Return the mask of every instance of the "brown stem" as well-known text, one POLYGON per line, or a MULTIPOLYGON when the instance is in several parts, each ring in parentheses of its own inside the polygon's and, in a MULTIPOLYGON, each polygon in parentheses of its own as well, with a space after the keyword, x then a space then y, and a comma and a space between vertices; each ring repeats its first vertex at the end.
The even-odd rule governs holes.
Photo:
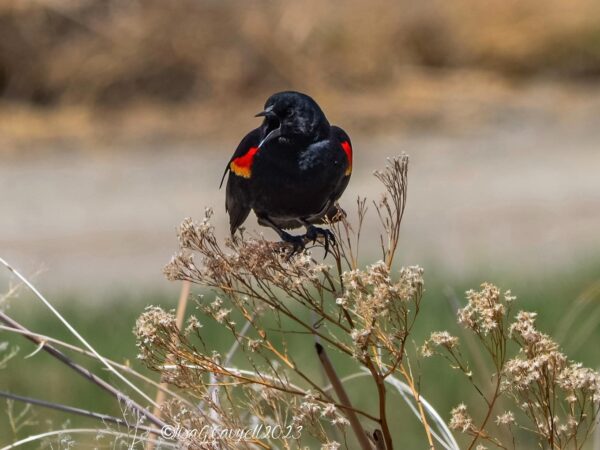
MULTIPOLYGON (((77 346, 69 344, 51 337, 37 333, 21 329, 17 329, 9 326, 0 325, 0 330, 6 331, 22 335, 27 335, 35 337, 46 343, 52 343, 59 346, 92 358, 96 360, 97 359, 94 354, 77 346)), ((139 379, 163 391, 169 395, 190 407, 196 407, 190 401, 172 391, 162 386, 158 383, 134 370, 133 370, 131 366, 120 364, 108 358, 104 358, 110 365, 139 379)))
POLYGON ((416 402, 424 429, 426 434, 430 449, 435 449, 434 445, 430 427, 428 423, 422 403, 420 399, 420 395, 414 383, 411 373, 406 370, 403 364, 398 367, 400 371, 407 383, 416 402))
MULTIPOLYGON (((348 348, 335 341, 328 336, 318 332, 313 326, 303 321, 288 309, 281 306, 281 304, 275 303, 262 296, 254 289, 250 285, 246 284, 245 285, 250 291, 242 291, 229 288, 223 285, 216 285, 214 284, 210 286, 219 289, 230 296, 232 293, 237 294, 246 295, 261 301, 280 312, 307 330, 312 334, 317 336, 342 352, 350 356, 352 355, 352 351, 348 348)), ((191 282, 198 283, 194 280, 191 280, 191 282)))
POLYGON ((348 407, 346 410, 347 417, 360 445, 363 450, 372 450, 372 447, 367 437, 366 433, 362 427, 358 418, 352 408, 350 400, 344 388, 342 383, 337 374, 322 345, 317 342, 315 345, 318 356, 338 398, 341 404, 348 407))
MULTIPOLYGON (((45 351, 69 367, 82 376, 106 391, 118 400, 123 402, 144 416, 152 423, 160 428, 166 426, 167 424, 132 399, 127 395, 114 387, 85 368, 79 365, 73 361, 66 355, 59 350, 36 337, 30 334, 23 334, 24 337, 41 347, 45 351)), ((29 333, 29 330, 24 327, 14 320, 2 312, 0 312, 0 321, 13 328, 29 333)))
MULTIPOLYGON (((191 285, 190 281, 183 281, 179 298, 178 305, 176 312, 176 324, 178 329, 182 329, 183 322, 191 285)), ((158 389, 155 401, 156 403, 153 412, 157 417, 161 417, 161 406, 165 398, 165 391, 158 389)), ((160 386, 165 388, 169 385, 164 382, 164 376, 161 380, 160 386)), ((148 443, 148 449, 154 448, 154 443, 148 443)), ((170 364, 170 361, 166 362, 170 364)))
MULTIPOLYGON (((225 367, 219 366, 214 366, 210 367, 206 366, 203 369, 209 372, 230 377, 240 381, 237 383, 229 383, 229 385, 248 384, 255 384, 263 386, 267 388, 294 395, 304 397, 307 392, 299 390, 288 388, 284 386, 270 383, 259 378, 253 378, 248 376, 240 375, 237 371, 232 371, 225 367)), ((341 403, 335 403, 329 396, 325 397, 316 396, 316 400, 322 403, 330 403, 339 408, 346 411, 351 411, 375 422, 379 423, 379 419, 366 412, 341 403)), ((195 360, 188 355, 180 355, 181 358, 188 359, 191 363, 196 363, 200 366, 203 362, 195 360)), ((225 385, 224 383, 220 383, 220 385, 225 385)))
POLYGON ((100 421, 114 423, 131 429, 134 428, 140 430, 146 431, 155 435, 160 435, 159 429, 144 426, 139 424, 130 424, 124 419, 83 409, 61 404, 50 402, 35 398, 27 397, 3 391, 0 391, 0 396, 12 400, 14 400, 29 404, 72 414, 93 418, 100 421))
POLYGON ((391 450, 393 449, 393 443, 387 419, 386 404, 387 397, 384 378, 381 375, 369 357, 366 362, 367 367, 371 373, 376 384, 379 402, 379 414, 381 425, 381 430, 386 449, 391 450))
POLYGON ((473 449, 477 441, 482 435, 484 429, 492 414, 496 400, 498 399, 501 382, 501 378, 499 374, 497 376, 497 380, 494 392, 492 399, 489 403, 489 407, 486 415, 482 423, 478 429, 476 434, 473 440, 467 449, 469 450, 473 449))
MULTIPOLYGON (((182 328, 186 309, 190 291, 191 283, 188 281, 183 281, 182 283, 176 314, 176 326, 180 331, 182 328)), ((161 418, 161 407, 165 399, 165 391, 159 388, 156 395, 155 402, 156 404, 152 413, 157 417, 161 418)), ((148 441, 146 445, 146 450, 153 450, 156 444, 152 441, 148 441)), ((167 388, 168 384, 164 381, 165 377, 161 375, 160 388, 167 388)), ((171 361, 168 361, 169 364, 171 361)))

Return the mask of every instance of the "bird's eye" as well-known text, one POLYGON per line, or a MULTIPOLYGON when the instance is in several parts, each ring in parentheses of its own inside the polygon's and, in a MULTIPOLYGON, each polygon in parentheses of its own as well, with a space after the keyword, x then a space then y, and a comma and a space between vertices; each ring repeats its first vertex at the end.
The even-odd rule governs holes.
POLYGON ((292 117, 294 114, 294 110, 292 109, 288 109, 286 112, 285 116, 289 118, 292 117))

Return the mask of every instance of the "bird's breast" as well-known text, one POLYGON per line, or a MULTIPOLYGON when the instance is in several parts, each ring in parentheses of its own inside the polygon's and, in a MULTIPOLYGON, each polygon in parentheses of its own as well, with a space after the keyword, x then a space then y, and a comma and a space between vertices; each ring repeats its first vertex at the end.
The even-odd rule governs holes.
POLYGON ((343 152, 332 151, 329 141, 321 141, 302 149, 292 148, 283 146, 262 148, 257 154, 255 159, 251 181, 251 186, 255 206, 259 207, 266 206, 277 210, 286 216, 318 214, 330 199, 335 188, 339 183, 344 174, 345 169, 343 152))

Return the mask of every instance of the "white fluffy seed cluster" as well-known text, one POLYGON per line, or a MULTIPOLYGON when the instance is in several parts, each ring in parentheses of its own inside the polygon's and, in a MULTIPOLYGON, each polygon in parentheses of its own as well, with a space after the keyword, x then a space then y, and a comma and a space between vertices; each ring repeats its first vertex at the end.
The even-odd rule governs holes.
POLYGON ((430 357, 434 355, 436 347, 443 347, 448 350, 452 350, 459 346, 459 341, 458 337, 452 335, 446 331, 439 331, 431 333, 429 340, 428 338, 425 342, 421 348, 421 352, 422 356, 426 357, 430 357))
POLYGON ((343 273, 344 292, 342 296, 336 299, 337 304, 352 312, 358 321, 350 333, 356 358, 360 360, 365 357, 369 340, 375 327, 380 325, 387 318, 399 316, 401 311, 407 311, 410 304, 423 289, 423 269, 418 266, 405 267, 400 270, 398 280, 392 280, 389 267, 382 261, 378 261, 362 270, 358 269, 343 273))
POLYGON ((167 312, 157 306, 147 306, 142 314, 138 317, 134 328, 134 332, 139 350, 138 359, 146 359, 149 355, 150 348, 160 339, 160 333, 165 330, 176 328, 176 323, 175 314, 167 312))
POLYGON ((451 411, 451 417, 449 425, 451 429, 455 430, 459 430, 464 433, 465 433, 474 428, 473 421, 467 410, 466 404, 461 403, 451 411))
POLYGON ((517 314, 516 319, 509 327, 511 337, 522 343, 522 347, 518 355, 506 363, 504 371, 506 376, 503 388, 511 392, 526 391, 535 383, 546 383, 549 376, 553 384, 566 392, 566 400, 570 403, 577 401, 576 392, 597 404, 600 403, 600 374, 592 369, 584 367, 579 363, 572 362, 561 352, 558 344, 549 336, 539 331, 535 326, 536 313, 522 311, 517 314))
POLYGON ((483 283, 480 291, 470 290, 466 293, 468 302, 466 306, 458 311, 458 320, 461 325, 485 336, 494 330, 498 329, 501 325, 506 312, 506 306, 516 300, 509 290, 502 295, 499 288, 489 283, 483 283))

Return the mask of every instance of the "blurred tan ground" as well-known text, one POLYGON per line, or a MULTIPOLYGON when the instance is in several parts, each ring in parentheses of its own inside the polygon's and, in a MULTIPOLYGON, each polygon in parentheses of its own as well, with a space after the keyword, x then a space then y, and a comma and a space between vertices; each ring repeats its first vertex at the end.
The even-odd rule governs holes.
MULTIPOLYGON (((403 262, 439 267, 457 274, 502 270, 543 272, 577 264, 597 264, 600 257, 600 2, 587 0, 505 1, 296 2, 116 1, 0 1, 0 252, 27 273, 48 267, 39 284, 49 289, 151 285, 165 286, 160 270, 176 248, 175 227, 184 216, 201 217, 204 206, 215 206, 217 228, 226 230, 226 217, 218 184, 223 167, 243 134, 258 123, 253 117, 270 93, 288 87, 312 93, 334 123, 342 125, 352 136, 356 154, 354 177, 341 203, 350 211, 357 195, 376 197, 380 188, 370 173, 384 164, 386 157, 403 151, 411 154, 409 201, 403 233, 403 262)), ((258 229, 252 216, 247 227, 258 229)))

